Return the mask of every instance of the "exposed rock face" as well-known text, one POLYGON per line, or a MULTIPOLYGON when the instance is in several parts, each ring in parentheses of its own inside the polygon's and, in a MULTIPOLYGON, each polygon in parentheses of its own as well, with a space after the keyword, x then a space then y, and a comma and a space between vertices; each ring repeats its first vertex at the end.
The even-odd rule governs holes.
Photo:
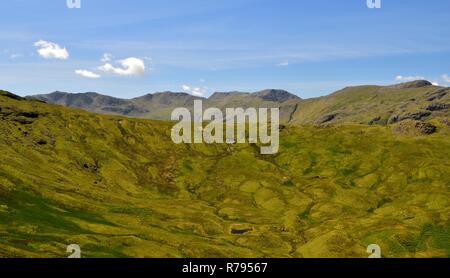
POLYGON ((419 111, 420 112, 410 113, 405 115, 400 118, 400 120, 409 119, 418 120, 422 120, 422 119, 427 117, 431 115, 431 112, 427 112, 419 111))
POLYGON ((35 119, 39 117, 39 113, 37 112, 32 112, 22 111, 24 112, 20 112, 16 113, 16 116, 23 116, 23 117, 35 119))
POLYGON ((332 114, 326 115, 321 118, 315 123, 320 124, 321 124, 329 122, 333 120, 337 117, 338 114, 336 113, 334 114, 332 114))
POLYGON ((381 122, 381 117, 377 117, 373 119, 369 122, 369 125, 380 124, 381 122))
POLYGON ((389 124, 393 124, 399 121, 400 116, 398 115, 394 115, 389 118, 387 123, 389 124))
POLYGON ((404 114, 406 115, 394 115, 389 118, 388 123, 388 124, 392 124, 406 120, 410 119, 418 121, 430 116, 431 114, 431 112, 419 111, 419 112, 404 114))
POLYGON ((438 100, 444 97, 448 92, 448 88, 444 88, 437 90, 431 93, 428 98, 427 101, 433 101, 438 100))
POLYGON ((400 134, 419 135, 429 135, 434 133, 437 131, 437 127, 429 123, 420 121, 410 120, 400 122, 397 126, 394 127, 393 131, 396 133, 400 134))
POLYGON ((438 111, 450 109, 450 104, 436 103, 434 104, 432 104, 427 107, 426 106, 426 110, 431 111, 438 111))
POLYGON ((429 123, 423 122, 418 122, 415 124, 415 128, 422 134, 427 135, 435 133, 437 129, 437 127, 429 123))

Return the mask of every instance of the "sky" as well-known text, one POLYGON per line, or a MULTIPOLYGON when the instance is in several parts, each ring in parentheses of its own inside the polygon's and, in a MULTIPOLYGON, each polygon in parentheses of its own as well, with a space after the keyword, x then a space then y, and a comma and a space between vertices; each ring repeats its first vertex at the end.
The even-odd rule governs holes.
POLYGON ((122 98, 131 98, 154 92, 168 91, 185 92, 206 97, 217 91, 243 91, 252 92, 268 88, 285 89, 303 98, 322 96, 347 86, 370 84, 384 85, 419 79, 426 79, 442 86, 450 86, 450 0, 381 0, 381 8, 369 9, 365 0, 127 0, 81 0, 81 8, 68 8, 66 0, 4 0, 0 5, 0 88, 21 95, 48 93, 58 90, 72 93, 95 92, 122 98))

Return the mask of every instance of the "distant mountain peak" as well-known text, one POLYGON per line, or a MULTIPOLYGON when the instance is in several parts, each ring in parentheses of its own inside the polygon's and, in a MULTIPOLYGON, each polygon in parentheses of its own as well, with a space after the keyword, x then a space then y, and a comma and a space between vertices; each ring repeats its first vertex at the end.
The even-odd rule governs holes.
POLYGON ((300 99, 299 97, 287 91, 278 89, 267 89, 252 93, 236 91, 226 92, 216 92, 208 98, 211 100, 219 100, 224 99, 228 97, 238 97, 242 96, 247 97, 257 97, 261 99, 266 101, 277 102, 283 102, 292 99, 300 99))
POLYGON ((270 101, 283 102, 292 99, 300 99, 299 97, 287 91, 278 89, 267 89, 254 93, 254 94, 259 97, 265 100, 270 101))
POLYGON ((229 91, 231 92, 216 92, 212 94, 209 98, 210 100, 214 100, 223 99, 227 97, 234 96, 248 96, 251 94, 247 92, 233 91, 229 91))
POLYGON ((426 80, 414 80, 416 81, 407 82, 394 85, 390 86, 388 86, 389 88, 402 89, 420 88, 434 85, 432 83, 426 80))
POLYGON ((163 92, 157 92, 152 95, 154 96, 158 96, 165 95, 174 97, 179 96, 185 96, 183 97, 190 96, 194 96, 185 92, 175 92, 169 91, 165 91, 163 92))

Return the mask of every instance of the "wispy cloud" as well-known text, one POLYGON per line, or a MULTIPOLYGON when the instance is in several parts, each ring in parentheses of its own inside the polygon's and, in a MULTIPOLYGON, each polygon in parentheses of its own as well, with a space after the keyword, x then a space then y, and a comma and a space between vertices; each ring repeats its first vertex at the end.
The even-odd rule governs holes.
POLYGON ((277 65, 277 66, 282 67, 289 66, 289 61, 284 61, 278 64, 277 65))
POLYGON ((441 77, 443 81, 448 82, 446 83, 450 83, 450 76, 447 74, 443 74, 441 77))
POLYGON ((403 82, 407 82, 419 80, 425 80, 426 78, 422 76, 405 76, 399 75, 395 77, 395 80, 398 81, 403 82))
POLYGON ((108 53, 104 53, 102 57, 101 62, 106 63, 112 60, 113 56, 112 54, 108 53))
POLYGON ((9 55, 10 59, 14 59, 13 60, 15 59, 22 58, 25 56, 23 54, 17 53, 13 53, 9 55))
POLYGON ((450 83, 450 76, 447 74, 440 75, 442 76, 431 78, 425 78, 427 77, 416 75, 418 76, 405 76, 399 75, 395 77, 395 80, 401 82, 407 82, 419 80, 427 80, 431 82, 433 86, 446 86, 441 83, 443 82, 450 83))
POLYGON ((95 79, 97 79, 101 77, 101 76, 93 72, 86 70, 76 70, 75 72, 76 74, 86 78, 95 79))
POLYGON ((362 58, 394 56, 436 52, 442 49, 429 48, 419 45, 394 46, 389 44, 369 44, 363 43, 350 45, 345 43, 338 43, 331 45, 319 42, 306 44, 263 45, 258 43, 226 42, 219 42, 207 40, 181 40, 149 40, 141 41, 95 40, 72 43, 80 49, 99 50, 107 49, 119 53, 125 49, 129 52, 145 54, 152 50, 153 58, 161 65, 198 69, 224 69, 247 68, 278 65, 285 66, 307 62, 315 62, 358 59, 362 58))
POLYGON ((69 58, 69 53, 66 48, 63 48, 59 46, 59 45, 55 43, 42 40, 39 40, 33 45, 38 48, 37 53, 42 57, 46 59, 61 59, 65 60, 69 58))
POLYGON ((193 87, 189 85, 183 85, 181 86, 183 90, 184 91, 195 96, 199 96, 201 97, 205 95, 208 91, 208 88, 206 87, 193 87))

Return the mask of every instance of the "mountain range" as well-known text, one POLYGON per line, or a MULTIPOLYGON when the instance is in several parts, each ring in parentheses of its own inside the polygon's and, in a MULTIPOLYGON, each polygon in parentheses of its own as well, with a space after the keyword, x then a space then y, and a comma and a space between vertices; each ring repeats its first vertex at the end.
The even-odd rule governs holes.
POLYGON ((296 102, 300 98, 286 91, 280 90, 264 90, 256 93, 232 92, 220 93, 218 92, 207 98, 200 97, 180 92, 164 92, 149 94, 139 97, 131 99, 120 99, 96 93, 87 93, 73 94, 62 92, 55 92, 50 94, 31 96, 34 98, 47 102, 104 114, 109 114, 122 115, 130 117, 160 120, 170 120, 171 112, 178 107, 183 107, 193 110, 194 100, 202 100, 204 108, 212 107, 216 107, 223 110, 228 107, 241 107, 245 108, 252 107, 283 107, 281 117, 286 121, 294 110, 296 102))
POLYGON ((422 80, 388 86, 364 86, 348 87, 323 97, 308 99, 302 99, 295 95, 283 90, 270 89, 253 93, 237 92, 216 92, 208 98, 199 97, 184 93, 165 92, 150 94, 131 99, 121 99, 96 93, 84 93, 74 94, 63 92, 56 92, 48 94, 31 96, 33 98, 47 102, 104 114, 122 115, 130 117, 161 120, 170 120, 171 111, 178 107, 185 107, 192 110, 194 100, 201 99, 205 108, 216 107, 223 110, 229 107, 256 107, 280 107, 280 120, 285 123, 296 124, 360 123, 367 124, 385 124, 394 123, 404 119, 424 120, 437 116, 449 116, 450 88, 434 86, 429 82, 422 80))

